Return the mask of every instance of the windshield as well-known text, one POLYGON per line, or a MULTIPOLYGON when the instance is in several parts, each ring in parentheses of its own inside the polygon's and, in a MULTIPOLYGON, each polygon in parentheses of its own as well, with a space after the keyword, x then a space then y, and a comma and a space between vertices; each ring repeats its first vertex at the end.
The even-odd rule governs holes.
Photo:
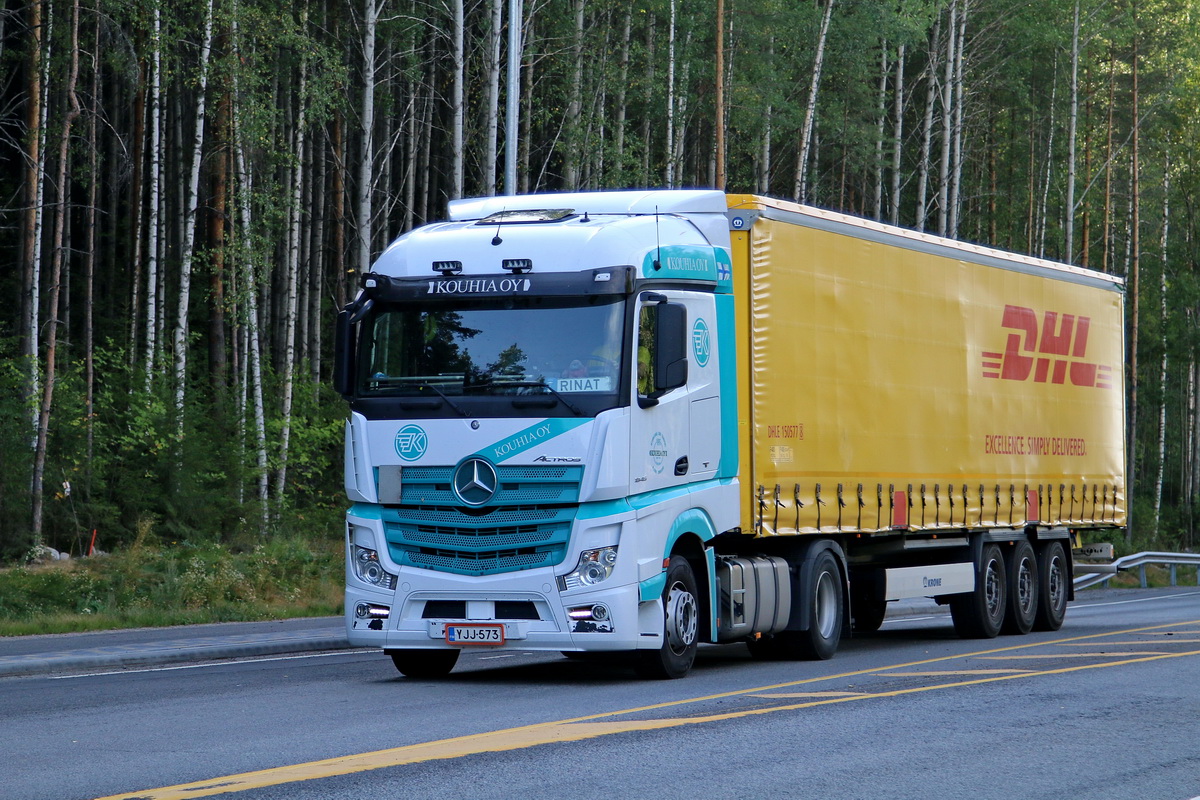
POLYGON ((613 406, 619 388, 625 306, 623 298, 609 295, 571 298, 483 298, 450 304, 380 304, 364 321, 361 333, 357 389, 358 397, 434 397, 454 406, 459 398, 495 396, 518 397, 543 396, 550 405, 562 404, 578 413, 580 403, 591 406, 604 395, 605 406, 613 406))

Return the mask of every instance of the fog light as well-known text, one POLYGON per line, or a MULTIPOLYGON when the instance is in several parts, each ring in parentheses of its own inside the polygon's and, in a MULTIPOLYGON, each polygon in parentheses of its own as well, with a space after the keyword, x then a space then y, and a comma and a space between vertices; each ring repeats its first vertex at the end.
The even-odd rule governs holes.
POLYGON ((592 619, 599 621, 603 621, 609 619, 609 611, 605 605, 601 604, 598 604, 592 607, 592 619))
POLYGON ((361 619, 387 619, 390 614, 390 608, 386 606, 361 602, 355 606, 355 616, 361 619))

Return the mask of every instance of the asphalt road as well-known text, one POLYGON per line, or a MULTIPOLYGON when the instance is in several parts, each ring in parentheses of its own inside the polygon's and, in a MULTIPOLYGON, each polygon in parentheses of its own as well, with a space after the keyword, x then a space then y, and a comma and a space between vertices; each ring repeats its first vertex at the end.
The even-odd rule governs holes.
POLYGON ((882 798, 1195 798, 1200 793, 1200 589, 1086 593, 1058 633, 970 641, 956 639, 945 613, 890 618, 880 633, 847 641, 828 662, 755 662, 742 646, 703 647, 693 674, 683 681, 644 682, 621 663, 576 661, 553 654, 469 652, 448 680, 432 682, 403 679, 381 654, 346 650, 90 671, 63 671, 0 679, 0 796, 7 798, 187 797, 286 798, 727 798, 787 797, 882 798))

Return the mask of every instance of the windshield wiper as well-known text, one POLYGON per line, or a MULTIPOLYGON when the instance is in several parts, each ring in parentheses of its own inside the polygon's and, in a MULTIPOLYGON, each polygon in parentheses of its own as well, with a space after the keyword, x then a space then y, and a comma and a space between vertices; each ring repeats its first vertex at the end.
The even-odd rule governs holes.
MULTIPOLYGON (((577 406, 547 383, 540 381, 515 381, 502 383, 503 387, 526 388, 541 388, 545 390, 568 408, 577 416, 584 416, 584 412, 577 406)), ((514 405, 518 402, 518 398, 513 398, 514 405)))
POLYGON ((434 384, 427 382, 422 382, 417 384, 418 390, 428 389, 435 393, 441 398, 462 417, 468 416, 467 412, 457 404, 448 396, 434 384))

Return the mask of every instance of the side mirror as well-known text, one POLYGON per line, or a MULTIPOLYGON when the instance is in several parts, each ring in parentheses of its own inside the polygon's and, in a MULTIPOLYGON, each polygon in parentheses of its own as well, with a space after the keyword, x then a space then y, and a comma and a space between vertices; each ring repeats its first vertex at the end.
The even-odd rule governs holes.
POLYGON ((655 308, 656 317, 655 324, 655 395, 686 385, 688 376, 687 344, 687 314, 685 306, 675 303, 660 303, 655 308))
POLYGON ((351 311, 347 309, 339 312, 336 319, 333 374, 333 387, 341 396, 348 397, 353 393, 354 375, 354 367, 356 348, 354 325, 351 311))

